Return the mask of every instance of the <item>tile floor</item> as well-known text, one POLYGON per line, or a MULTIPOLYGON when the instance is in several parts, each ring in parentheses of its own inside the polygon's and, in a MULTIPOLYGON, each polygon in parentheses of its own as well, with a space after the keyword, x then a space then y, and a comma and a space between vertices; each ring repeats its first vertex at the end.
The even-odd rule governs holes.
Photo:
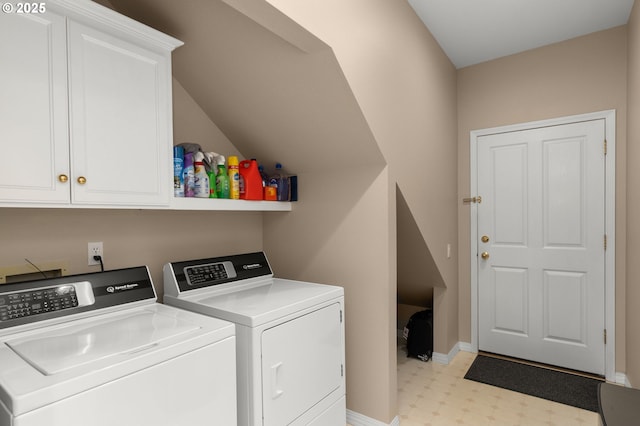
POLYGON ((464 379, 464 375, 475 358, 475 354, 460 352, 448 366, 430 361, 426 363, 416 359, 406 357, 406 352, 403 346, 398 346, 398 405, 401 426, 457 426, 461 425, 482 426, 539 426, 597 426, 599 422, 597 413, 584 410, 464 379))

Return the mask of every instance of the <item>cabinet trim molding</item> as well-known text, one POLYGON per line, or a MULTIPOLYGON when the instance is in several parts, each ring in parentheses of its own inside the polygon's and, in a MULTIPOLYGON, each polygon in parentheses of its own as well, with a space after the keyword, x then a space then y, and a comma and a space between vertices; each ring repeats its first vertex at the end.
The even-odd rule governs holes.
POLYGON ((176 48, 181 46, 185 43, 179 40, 132 19, 108 8, 88 0, 48 0, 47 6, 68 16, 84 22, 88 20, 95 26, 96 23, 115 30, 121 33, 127 34, 138 40, 142 39, 143 41, 164 51, 172 51, 176 48))

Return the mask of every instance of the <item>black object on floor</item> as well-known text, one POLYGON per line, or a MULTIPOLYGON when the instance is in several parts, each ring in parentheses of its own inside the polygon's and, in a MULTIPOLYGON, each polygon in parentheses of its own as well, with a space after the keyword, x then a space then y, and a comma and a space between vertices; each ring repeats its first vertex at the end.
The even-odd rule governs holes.
POLYGON ((640 416, 640 390, 602 382, 599 386, 599 400, 601 424, 607 426, 625 426, 637 424, 640 416))
POLYGON ((416 313, 411 316, 406 328, 408 332, 407 343, 407 356, 414 357, 426 362, 432 358, 433 348, 433 313, 431 309, 427 309, 416 313))
POLYGON ((465 375, 465 379, 471 380, 568 405, 598 413, 598 385, 603 381, 595 379, 507 360, 483 355, 478 355, 465 375))

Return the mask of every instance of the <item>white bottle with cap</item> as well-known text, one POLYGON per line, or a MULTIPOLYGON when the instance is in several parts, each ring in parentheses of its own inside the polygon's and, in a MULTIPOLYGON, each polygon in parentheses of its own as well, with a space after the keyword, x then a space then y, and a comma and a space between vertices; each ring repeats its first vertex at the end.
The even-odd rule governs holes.
POLYGON ((204 165, 204 155, 201 151, 194 154, 194 165, 195 169, 194 174, 194 187, 195 197, 202 198, 209 198, 210 194, 209 178, 206 172, 204 165))

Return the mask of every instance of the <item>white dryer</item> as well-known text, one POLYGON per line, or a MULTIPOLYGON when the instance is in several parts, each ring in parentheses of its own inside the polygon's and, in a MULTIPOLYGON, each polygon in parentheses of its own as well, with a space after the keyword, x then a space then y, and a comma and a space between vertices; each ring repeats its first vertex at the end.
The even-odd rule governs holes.
POLYGON ((232 323, 196 314, 156 303, 156 296, 147 267, 132 268, 4 285, 0 286, 0 426, 155 426, 236 425, 235 329, 232 323))
POLYGON ((344 292, 342 287, 275 278, 263 252, 169 263, 164 266, 164 303, 233 322, 236 326, 238 393, 238 424, 244 426, 284 426, 289 425, 344 426, 346 422, 344 326, 344 292))

